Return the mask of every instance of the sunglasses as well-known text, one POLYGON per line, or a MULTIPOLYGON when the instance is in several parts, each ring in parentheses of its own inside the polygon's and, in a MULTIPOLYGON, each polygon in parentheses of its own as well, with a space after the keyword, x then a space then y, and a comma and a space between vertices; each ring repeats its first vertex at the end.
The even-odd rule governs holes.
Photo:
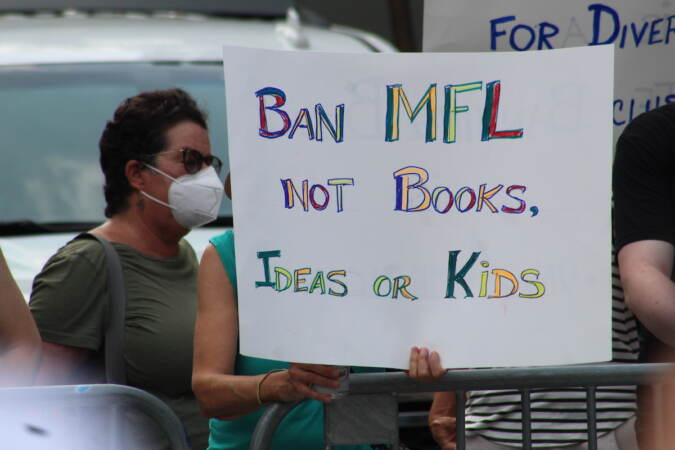
POLYGON ((155 156, 163 154, 175 152, 177 151, 182 153, 182 163, 185 169, 188 174, 195 174, 200 171, 203 165, 205 164, 215 169, 216 173, 220 174, 223 164, 221 159, 216 156, 212 155, 205 156, 197 150, 188 148, 184 148, 179 150, 171 150, 157 153, 151 156, 155 156))

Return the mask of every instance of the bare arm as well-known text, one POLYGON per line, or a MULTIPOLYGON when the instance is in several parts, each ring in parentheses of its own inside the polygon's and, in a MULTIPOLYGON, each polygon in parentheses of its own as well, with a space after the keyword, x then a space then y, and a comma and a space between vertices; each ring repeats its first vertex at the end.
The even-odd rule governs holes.
POLYGON ((33 383, 40 356, 40 336, 23 297, 17 285, 10 272, 0 249, 0 386, 29 385, 33 383))
MULTIPOLYGON (((234 291, 226 272, 214 247, 208 246, 203 255, 198 278, 198 311, 195 330, 194 355, 192 386, 203 413, 207 416, 228 420, 244 416, 260 408, 257 394, 258 384, 264 375, 247 376, 234 374, 238 332, 237 307, 234 291)), ((330 401, 329 395, 321 394, 310 388, 309 384, 314 383, 336 388, 337 369, 330 366, 292 364, 290 370, 273 373, 266 377, 260 388, 260 401, 265 402, 293 401, 308 397, 323 401, 330 401)))
POLYGON ((436 392, 434 396, 428 419, 433 438, 443 450, 451 450, 456 448, 456 416, 455 412, 456 396, 455 392, 436 392))
POLYGON ((256 391, 257 383, 256 377, 234 377, 234 368, 238 335, 237 309, 232 286, 213 246, 207 246, 201 261, 198 279, 198 310, 195 328, 192 386, 204 414, 209 417, 234 418, 247 414, 257 409, 256 391))
POLYGON ((660 340, 670 346, 675 346, 675 283, 670 279, 673 267, 674 250, 672 245, 664 241, 650 240, 644 240, 631 243, 622 248, 618 254, 619 269, 627 306, 631 309, 642 323, 660 340))

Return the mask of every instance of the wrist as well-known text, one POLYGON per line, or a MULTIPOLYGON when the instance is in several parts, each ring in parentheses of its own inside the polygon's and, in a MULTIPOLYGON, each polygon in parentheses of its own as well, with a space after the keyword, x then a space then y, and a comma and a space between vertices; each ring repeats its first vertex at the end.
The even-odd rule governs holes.
POLYGON ((273 370, 259 376, 257 383, 256 398, 258 405, 263 406, 280 400, 279 399, 277 394, 278 380, 285 375, 284 372, 288 372, 284 369, 276 369, 278 370, 273 370))

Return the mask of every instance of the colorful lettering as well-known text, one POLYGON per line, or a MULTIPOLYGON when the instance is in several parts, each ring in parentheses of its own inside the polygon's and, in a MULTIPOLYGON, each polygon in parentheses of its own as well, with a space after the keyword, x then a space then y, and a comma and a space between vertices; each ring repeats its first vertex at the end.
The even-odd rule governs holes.
MULTIPOLYGON (((525 211, 527 205, 525 201, 515 195, 514 191, 526 192, 527 188, 522 185, 511 185, 506 188, 505 195, 510 199, 518 202, 517 206, 502 204, 500 208, 494 203, 505 185, 499 184, 489 189, 486 184, 479 185, 477 195, 475 190, 468 186, 463 186, 453 194, 452 190, 445 186, 439 186, 432 189, 424 186, 429 180, 429 172, 424 168, 413 166, 407 166, 393 173, 395 184, 395 211, 410 212, 428 211, 430 204, 438 214, 447 214, 454 205, 458 212, 465 213, 475 208, 475 212, 481 212, 485 206, 493 214, 500 211, 512 214, 519 214, 525 211), (415 206, 411 205, 411 194, 414 190, 418 190, 419 204, 415 206)), ((539 212, 538 206, 533 206, 529 209, 533 212, 532 217, 536 216, 539 212)))
POLYGON ((319 271, 315 276, 309 288, 309 292, 310 294, 314 292, 317 288, 320 289, 320 292, 322 295, 326 293, 326 290, 324 276, 322 271, 319 271))
POLYGON ((308 291, 308 286, 303 286, 306 280, 302 275, 308 275, 312 272, 310 268, 304 268, 300 269, 296 269, 294 272, 294 292, 299 292, 308 291))
MULTIPOLYGON (((480 266, 485 270, 480 271, 479 292, 478 298, 499 299, 510 297, 518 293, 518 297, 530 299, 542 297, 546 291, 544 284, 539 280, 540 272, 535 269, 527 269, 522 271, 520 275, 521 281, 535 288, 535 293, 524 293, 519 291, 522 285, 512 271, 500 269, 487 270, 491 263, 485 260, 480 262, 480 266), (488 295, 488 288, 490 281, 490 272, 494 280, 494 289, 492 294, 488 295), (510 289, 506 288, 506 282, 510 283, 510 289)), ((457 271, 457 262, 460 250, 449 251, 448 276, 448 282, 445 298, 455 298, 454 291, 455 283, 459 284, 465 291, 465 298, 473 298, 473 293, 465 279, 481 252, 477 251, 472 254, 460 271, 457 271)))
POLYGON ((323 128, 325 126, 336 143, 344 142, 344 104, 337 105, 335 112, 335 126, 330 120, 321 104, 315 104, 316 140, 319 141, 323 141, 323 128))
POLYGON ((373 291, 377 297, 387 297, 390 295, 392 288, 392 281, 387 276, 381 275, 376 278, 373 284, 373 291), (382 284, 386 281, 387 283, 387 289, 386 293, 382 293, 382 288, 381 290, 382 284))
MULTIPOLYGON (((481 272, 480 289, 479 293, 479 297, 486 297, 487 295, 487 288, 488 276, 489 272, 487 270, 481 272)), ((487 261, 483 261, 479 264, 484 268, 485 268, 489 267, 489 263, 487 261)))
POLYGON ((496 131, 501 85, 500 81, 492 81, 486 85, 486 98, 482 122, 482 134, 481 141, 487 141, 493 139, 505 139, 522 138, 524 129, 496 131))
POLYGON ((334 278, 338 276, 345 277, 346 275, 346 270, 337 270, 335 271, 330 271, 327 275, 328 280, 336 284, 342 288, 342 291, 334 291, 331 287, 329 290, 329 294, 335 296, 342 297, 346 296, 348 292, 348 288, 346 284, 340 280, 334 278))
POLYGON ((407 275, 402 275, 394 278, 394 284, 392 298, 397 299, 399 293, 409 300, 413 301, 418 298, 409 292, 407 288, 411 285, 411 277, 407 275))
POLYGON ((507 188, 506 192, 507 196, 508 196, 515 200, 519 202, 519 206, 517 208, 513 208, 505 206, 502 206, 501 210, 506 213, 519 214, 525 211, 526 206, 526 202, 519 198, 512 195, 511 194, 512 191, 517 190, 525 192, 527 187, 518 185, 512 185, 507 188))
MULTIPOLYGON (((280 179, 282 185, 284 200, 284 207, 291 210, 295 205, 295 197, 300 201, 305 212, 309 211, 310 204, 315 211, 323 211, 328 207, 330 200, 330 194, 328 189, 320 183, 313 184, 310 189, 308 179, 302 180, 302 190, 299 192, 293 179, 280 179)), ((338 213, 344 211, 343 200, 343 186, 354 185, 354 178, 334 178, 327 180, 327 185, 335 187, 336 208, 338 213)))
POLYGON ((295 120, 288 137, 290 139, 294 138, 295 133, 298 128, 303 128, 307 130, 309 140, 314 140, 314 132, 312 124, 312 121, 307 108, 301 108, 295 120))
POLYGON ((457 270, 457 260, 460 250, 449 251, 447 285, 445 298, 455 298, 454 291, 455 283, 457 283, 465 290, 465 298, 473 297, 473 293, 467 284, 464 278, 475 262, 480 254, 480 252, 473 252, 468 260, 459 272, 457 270))
POLYGON ((298 192, 292 180, 290 179, 280 179, 284 193, 284 204, 285 208, 290 209, 294 208, 294 193, 301 202, 304 211, 308 211, 309 205, 308 180, 302 180, 302 195, 298 192))
POLYGON ((535 269, 526 269, 521 272, 521 280, 534 286, 537 291, 533 294, 527 294, 519 293, 519 297, 524 298, 538 298, 542 297, 545 293, 545 288, 544 284, 538 281, 530 280, 526 279, 526 276, 530 275, 534 276, 535 280, 539 280, 540 272, 535 269))
POLYGON ((476 202, 476 195, 473 189, 465 186, 465 187, 460 188, 457 192, 455 196, 455 203, 456 207, 459 212, 464 213, 472 209, 476 202), (461 203, 462 198, 467 192, 469 195, 469 203, 463 208, 461 207, 461 203))
POLYGON ((393 173, 396 185, 396 193, 395 210, 399 211, 412 212, 425 210, 429 207, 431 200, 430 192, 422 186, 428 179, 428 172, 423 168, 412 166, 408 166, 393 173), (409 206, 409 191, 412 189, 417 189, 421 191, 423 198, 419 205, 412 207, 409 206), (418 180, 414 183, 410 182, 410 176, 416 176, 418 180))
POLYGON ((431 84, 416 106, 414 110, 411 108, 410 104, 401 84, 387 85, 387 108, 385 128, 385 141, 389 142, 398 141, 400 132, 400 104, 402 103, 411 124, 424 107, 426 107, 426 123, 425 142, 432 142, 436 140, 436 116, 437 103, 436 84, 431 84))
POLYGON ((452 208, 453 204, 453 195, 451 191, 446 187, 441 186, 434 189, 432 193, 431 198, 432 205, 437 212, 444 214, 448 212, 452 208), (438 208, 438 204, 439 198, 442 193, 448 193, 448 202, 446 206, 442 210, 438 208))
POLYGON ((456 133, 457 135, 456 124, 457 114, 465 112, 469 110, 469 107, 465 105, 457 106, 457 94, 459 93, 482 89, 482 82, 473 82, 455 85, 447 85, 444 87, 445 93, 444 126, 444 132, 443 143, 452 143, 456 142, 456 133))
POLYGON ((287 290, 292 284, 292 280, 293 278, 291 272, 282 267, 274 267, 275 277, 275 281, 274 288, 277 292, 281 292, 287 290), (281 279, 283 276, 285 279, 285 283, 282 288, 282 283, 281 279))
POLYGON ((255 95, 258 97, 259 105, 259 121, 260 119, 259 135, 265 138, 277 138, 283 136, 290 127, 290 119, 287 113, 283 110, 279 108, 284 105, 286 101, 286 94, 280 89, 272 87, 267 87, 256 91, 255 95), (272 111, 278 114, 283 122, 282 128, 276 131, 270 131, 268 128, 267 111, 272 111), (272 96, 274 99, 274 104, 270 106, 265 106, 265 96, 272 96))
POLYGON ((354 185, 354 178, 334 178, 326 180, 329 186, 335 186, 336 190, 337 212, 343 212, 343 186, 354 185))
POLYGON ((501 184, 497 186, 486 192, 485 193, 486 184, 481 184, 479 188, 478 201, 476 209, 477 212, 481 211, 484 204, 488 206, 488 207, 492 213, 498 213, 498 209, 493 205, 490 199, 498 193, 503 187, 501 184))
POLYGON ((255 288, 262 287, 273 287, 274 284, 271 280, 271 276, 269 268, 269 259, 273 257, 280 257, 281 255, 280 250, 276 250, 272 251, 265 251, 257 252, 257 258, 262 259, 263 264, 263 268, 265 281, 255 281, 255 288))
POLYGON ((320 184, 316 184, 311 187, 309 194, 309 198, 312 205, 315 210, 325 210, 330 200, 330 196, 328 190, 320 184), (324 197, 323 203, 319 203, 316 201, 315 194, 316 189, 319 189, 322 193, 324 197))
POLYGON ((512 295, 518 291, 518 282, 515 276, 509 271, 502 269, 493 269, 492 273, 495 277, 494 294, 488 297, 489 299, 498 298, 503 298, 508 297, 512 295), (512 283, 512 287, 511 291, 507 294, 502 294, 502 279, 506 279, 512 283))

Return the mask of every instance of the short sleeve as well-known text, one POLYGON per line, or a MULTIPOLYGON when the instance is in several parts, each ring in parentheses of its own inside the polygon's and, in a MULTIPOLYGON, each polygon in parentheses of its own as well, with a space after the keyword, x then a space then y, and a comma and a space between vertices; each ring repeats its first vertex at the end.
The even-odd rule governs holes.
POLYGON ((35 278, 29 304, 30 309, 41 336, 44 341, 62 345, 83 348, 98 351, 102 345, 108 304, 105 273, 105 257, 102 248, 98 242, 87 239, 79 239, 69 243, 50 258, 42 270, 35 278))
POLYGON ((673 191, 675 151, 672 147, 675 124, 675 108, 662 109, 638 117, 629 125, 618 140, 613 172, 614 228, 617 252, 628 243, 644 240, 659 240, 675 244, 673 211, 674 199, 673 191))

